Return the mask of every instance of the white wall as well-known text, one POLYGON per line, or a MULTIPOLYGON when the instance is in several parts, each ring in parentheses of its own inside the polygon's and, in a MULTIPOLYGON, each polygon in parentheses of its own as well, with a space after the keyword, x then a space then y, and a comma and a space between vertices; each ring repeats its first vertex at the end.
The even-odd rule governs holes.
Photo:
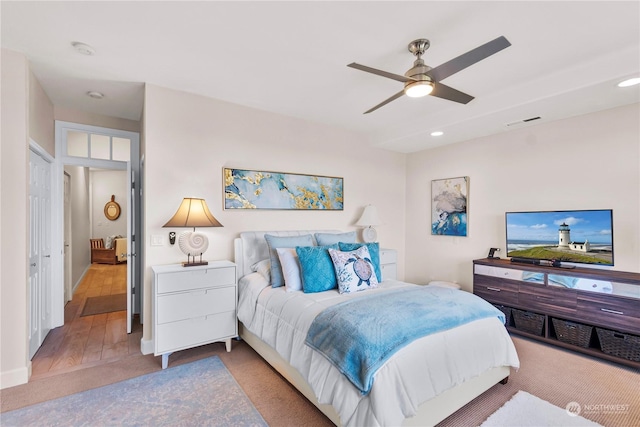
POLYGON ((594 209, 613 209, 614 221, 615 270, 640 272, 640 111, 638 103, 606 111, 533 126, 413 154, 407 158, 407 237, 405 278, 422 284, 433 279, 456 281, 467 290, 472 291, 472 260, 486 257, 489 247, 499 247, 504 257, 506 243, 504 217, 506 211, 594 209), (468 237, 431 236, 430 231, 430 180, 459 176, 470 176, 468 237))
POLYGON ((28 358, 27 293, 27 245, 28 239, 27 222, 29 217, 28 202, 28 118, 29 72, 28 63, 24 55, 1 49, 1 85, 2 89, 1 106, 0 183, 0 363, 0 389, 27 382, 30 365, 28 358))
MULTIPOLYGON (((177 246, 168 246, 168 230, 161 228, 175 212, 184 197, 204 197, 214 216, 223 224, 223 228, 199 229, 208 235, 210 243, 205 259, 233 259, 233 239, 243 230, 333 229, 352 230, 365 205, 370 203, 376 205, 384 225, 377 228, 381 246, 399 249, 400 256, 399 272, 402 277, 403 266, 405 195, 405 155, 369 147, 361 137, 346 131, 248 108, 200 96, 147 85, 145 95, 144 131, 145 137, 145 189, 144 193, 145 215, 145 295, 150 296, 151 265, 187 261, 177 246), (229 167, 344 177, 344 211, 223 211, 222 168, 229 167), (162 246, 149 246, 152 235, 162 235, 166 243, 162 246)), ((150 339, 150 302, 148 297, 145 303, 144 339, 150 339)))
POLYGON ((71 226, 72 280, 72 286, 76 287, 90 264, 90 246, 89 239, 91 238, 90 225, 90 182, 89 169, 85 167, 68 165, 63 168, 70 176, 70 203, 72 227, 71 226))
POLYGON ((106 244, 108 236, 116 235, 127 236, 127 218, 128 214, 127 205, 127 172, 116 170, 95 170, 90 172, 91 192, 91 196, 92 238, 103 238, 106 244), (104 211, 105 204, 111 201, 111 195, 115 195, 115 201, 119 204, 121 211, 119 218, 112 221, 106 218, 104 211))

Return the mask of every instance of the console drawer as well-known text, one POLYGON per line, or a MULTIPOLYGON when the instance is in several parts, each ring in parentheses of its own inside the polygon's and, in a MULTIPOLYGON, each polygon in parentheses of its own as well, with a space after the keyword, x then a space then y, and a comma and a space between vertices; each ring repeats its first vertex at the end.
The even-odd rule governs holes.
POLYGON ((488 301, 505 305, 517 305, 518 301, 518 285, 514 283, 510 283, 505 281, 491 278, 492 277, 475 275, 474 278, 474 288, 473 293, 488 301))
POLYGON ((519 289, 519 305, 533 310, 537 310, 544 313, 562 315, 575 315, 577 304, 577 291, 566 289, 556 289, 549 287, 543 287, 534 285, 520 284, 519 289))
POLYGON ((637 300, 605 295, 579 291, 577 302, 577 316, 595 325, 601 325, 611 329, 617 329, 635 334, 640 334, 640 308, 637 300))
MULTIPOLYGON (((479 275, 490 276, 503 279, 508 279, 512 280, 523 281, 523 277, 528 274, 535 275, 535 273, 530 273, 522 270, 491 266, 476 264, 474 267, 474 274, 479 275)), ((544 283, 544 278, 542 278, 542 283, 544 283)))

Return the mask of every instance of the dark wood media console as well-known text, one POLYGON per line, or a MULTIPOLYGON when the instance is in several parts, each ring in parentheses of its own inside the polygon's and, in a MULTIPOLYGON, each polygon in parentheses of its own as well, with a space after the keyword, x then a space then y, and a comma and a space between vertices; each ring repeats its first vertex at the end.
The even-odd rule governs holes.
POLYGON ((474 293, 497 306, 507 315, 507 327, 510 332, 636 368, 640 368, 640 273, 584 268, 579 267, 571 269, 511 262, 506 259, 487 259, 473 260, 474 270, 474 293))

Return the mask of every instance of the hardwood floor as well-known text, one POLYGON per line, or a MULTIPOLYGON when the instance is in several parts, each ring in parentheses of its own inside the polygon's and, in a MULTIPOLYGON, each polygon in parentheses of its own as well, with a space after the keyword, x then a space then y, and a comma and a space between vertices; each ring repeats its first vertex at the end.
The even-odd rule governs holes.
POLYGON ((131 334, 126 333, 126 311, 121 311, 80 317, 87 298, 126 293, 126 278, 127 264, 92 264, 74 294, 72 300, 65 305, 65 325, 50 331, 43 344, 32 359, 32 380, 107 363, 134 355, 140 355, 140 341, 142 337, 142 328, 137 317, 134 320, 131 334))

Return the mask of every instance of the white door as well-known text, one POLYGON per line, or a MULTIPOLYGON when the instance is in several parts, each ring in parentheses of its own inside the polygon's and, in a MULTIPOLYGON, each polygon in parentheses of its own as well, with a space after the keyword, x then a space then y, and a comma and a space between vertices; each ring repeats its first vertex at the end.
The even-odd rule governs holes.
POLYGON ((71 193, 71 178, 69 174, 65 172, 64 176, 64 240, 63 244, 64 286, 64 299, 65 303, 71 300, 73 295, 72 282, 72 250, 71 246, 72 238, 72 231, 71 206, 70 208, 71 200, 70 201, 71 193))
POLYGON ((30 188, 29 201, 30 223, 29 252, 29 275, 28 288, 29 300, 29 358, 31 359, 43 342, 51 327, 52 319, 52 304, 51 235, 51 165, 35 152, 30 151, 30 188))

